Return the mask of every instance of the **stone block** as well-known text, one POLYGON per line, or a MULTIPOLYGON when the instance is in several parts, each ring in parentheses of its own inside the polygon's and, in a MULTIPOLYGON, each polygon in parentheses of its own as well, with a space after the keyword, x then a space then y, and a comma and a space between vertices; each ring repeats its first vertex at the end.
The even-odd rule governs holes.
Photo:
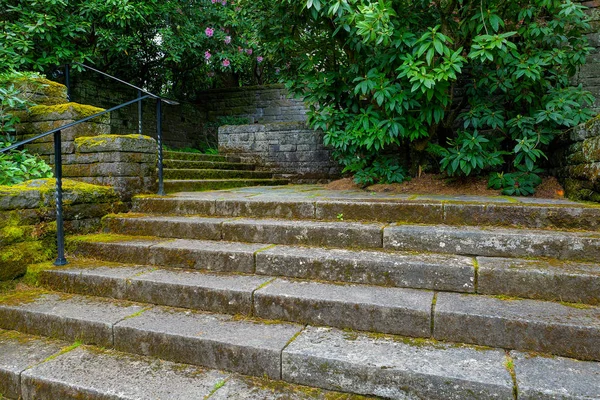
POLYGON ((0 331, 0 394, 6 398, 18 399, 22 399, 21 386, 21 373, 33 366, 60 352, 67 344, 63 342, 48 339, 44 339, 14 332, 0 331))
POLYGON ((222 218, 178 217, 171 216, 148 216, 144 217, 119 217, 111 218, 106 221, 108 230, 114 233, 129 235, 135 235, 165 237, 185 239, 221 240, 222 236, 222 230, 221 225, 228 219, 222 218))
POLYGON ((357 220, 387 222, 406 222, 432 224, 442 223, 444 215, 441 203, 394 202, 368 202, 346 201, 341 200, 337 201, 327 200, 326 201, 316 200, 316 216, 318 219, 335 220, 342 214, 344 220, 357 220))
POLYGON ((514 351, 510 353, 513 359, 516 381, 518 387, 519 399, 533 400, 576 399, 589 399, 600 398, 600 364, 596 362, 585 362, 559 357, 551 357, 535 356, 514 351))
POLYGON ((205 398, 213 392, 215 387, 225 381, 228 375, 217 371, 208 371, 198 367, 177 364, 108 350, 80 347, 24 372, 22 378, 23 400, 46 399, 68 399, 83 398, 91 400, 117 399, 138 399, 142 400, 161 399, 196 399, 205 398))
POLYGON ((596 264, 549 260, 533 260, 479 257, 477 260, 479 265, 478 274, 478 293, 485 294, 514 296, 518 297, 579 303, 600 304, 600 272, 596 264))
POLYGON ((367 286, 326 284, 313 282, 294 282, 278 279, 254 293, 254 305, 255 315, 265 319, 290 321, 306 324, 321 325, 375 332, 397 334, 416 337, 429 337, 431 325, 431 307, 434 293, 427 291, 420 291, 412 289, 386 288, 367 286))
POLYGON ((338 282, 345 282, 374 285, 466 292, 474 292, 474 260, 467 257, 426 254, 393 253, 370 251, 356 251, 337 249, 325 249, 283 246, 276 247, 256 253, 256 273, 275 276, 338 282))
POLYGON ((381 235, 383 224, 368 224, 339 222, 335 223, 305 221, 259 220, 242 219, 240 220, 227 221, 223 223, 223 240, 257 243, 292 244, 333 247, 351 247, 382 248, 381 235))
POLYGON ((123 320, 114 327, 115 337, 115 348, 122 351, 155 357, 166 360, 204 366, 211 368, 222 369, 250 375, 279 379, 281 375, 281 352, 291 338, 301 330, 302 326, 282 323, 269 325, 236 319, 230 316, 198 313, 160 307, 155 307, 134 318, 123 320))
POLYGON ((465 295, 453 293, 438 293, 434 314, 434 338, 448 341, 554 354, 586 360, 600 360, 600 348, 596 345, 600 339, 600 308, 591 306, 581 308, 550 302, 531 300, 506 300, 485 296, 465 295))
POLYGON ((48 295, 32 295, 32 299, 14 304, 0 303, 0 328, 32 334, 59 338, 72 341, 81 340, 85 343, 108 347, 113 346, 113 324, 128 316, 141 311, 143 307, 129 303, 117 303, 103 300, 47 294, 48 295))
POLYGON ((430 399, 444 400, 509 399, 513 398, 513 386, 511 376, 504 366, 506 359, 503 350, 476 349, 466 346, 454 345, 392 337, 375 338, 364 334, 343 332, 334 329, 309 327, 282 352, 282 376, 285 381, 364 395, 369 395, 392 399, 430 399))
POLYGON ((77 152, 82 153, 115 152, 120 152, 143 153, 155 154, 157 150, 156 143, 154 139, 147 136, 137 135, 99 135, 97 136, 79 138, 75 140, 75 148, 77 152))

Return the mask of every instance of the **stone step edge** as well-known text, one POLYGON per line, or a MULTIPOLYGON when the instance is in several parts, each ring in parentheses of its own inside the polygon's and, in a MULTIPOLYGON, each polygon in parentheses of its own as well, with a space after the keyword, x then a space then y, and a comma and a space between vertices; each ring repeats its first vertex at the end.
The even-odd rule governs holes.
POLYGON ((574 232, 554 230, 526 229, 503 227, 485 227, 367 222, 295 220, 267 218, 167 216, 145 214, 108 215, 103 219, 105 232, 138 235, 168 236, 172 238, 222 240, 255 243, 269 243, 340 248, 377 249, 386 248, 406 251, 516 258, 545 257, 576 261, 600 262, 600 236, 596 231, 574 232))
MULTIPOLYGON (((565 261, 551 259, 525 260, 502 258, 456 256, 424 252, 419 254, 386 249, 372 249, 368 251, 343 250, 347 263, 343 273, 339 272, 339 257, 338 250, 306 246, 293 246, 277 244, 256 244, 256 248, 244 252, 250 258, 249 265, 240 270, 197 268, 187 265, 176 265, 171 261, 171 268, 212 273, 223 273, 232 272, 284 278, 347 284, 363 284, 372 286, 406 288, 478 294, 569 303, 600 304, 599 286, 600 276, 594 279, 580 271, 570 272, 565 266, 572 265, 565 261), (387 278, 380 280, 363 276, 363 272, 352 262, 351 258, 361 254, 411 258, 421 256, 433 266, 426 270, 423 266, 417 270, 428 278, 433 272, 441 276, 430 281, 419 276, 410 283, 402 273, 411 274, 411 266, 402 266, 398 272, 399 276, 394 277, 389 270, 387 278), (311 269, 310 258, 305 252, 313 253, 323 250, 329 258, 319 257, 318 264, 322 270, 315 272, 311 269), (434 263, 452 259, 460 260, 462 267, 454 267, 447 262, 443 273, 434 263), (527 265, 539 263, 539 269, 528 270, 527 265), (284 262, 289 268, 277 268, 276 264, 284 262), (348 272, 348 267, 357 272, 357 277, 348 272), (540 279, 547 283, 547 287, 540 287, 540 279), (291 268, 303 263, 307 268, 291 268), (472 268, 472 273, 463 270, 472 268), (519 270, 520 264, 526 267, 519 270), (554 274, 549 268, 556 269, 554 274)), ((139 238, 134 236, 114 235, 114 241, 104 241, 107 235, 87 235, 68 238, 70 250, 77 256, 86 257, 93 253, 94 258, 110 262, 121 262, 146 265, 156 267, 168 267, 163 260, 149 257, 152 251, 160 251, 161 246, 174 242, 170 239, 154 237, 139 238), (129 247, 123 251, 129 251, 128 260, 123 260, 117 249, 125 244, 129 247)), ((211 250, 196 250, 205 243, 217 244, 221 242, 186 239, 182 243, 189 243, 195 254, 211 250)), ((234 242, 222 242, 231 246, 244 244, 234 242)), ((222 254, 237 254, 226 250, 222 254)), ((374 270, 372 265, 363 269, 374 270)))
MULTIPOLYGON (((27 366, 21 366, 9 372, 9 379, 19 382, 8 388, 16 398, 21 398, 23 392, 35 396, 40 394, 26 385, 35 386, 47 394, 47 398, 57 398, 56 395, 75 391, 77 396, 82 395, 90 396, 94 391, 96 396, 103 399, 105 394, 92 384, 86 388, 79 382, 74 382, 72 375, 57 381, 38 371, 45 365, 52 365, 52 368, 65 369, 61 364, 75 350, 115 360, 118 365, 137 370, 142 363, 172 376, 177 380, 183 377, 179 383, 200 380, 207 375, 217 375, 214 379, 214 384, 206 388, 206 393, 202 393, 204 399, 223 398, 220 394, 224 392, 228 396, 237 393, 251 392, 266 396, 276 393, 285 396, 293 396, 297 393, 307 394, 309 398, 342 398, 343 394, 306 386, 292 384, 287 382, 268 379, 202 368, 188 364, 159 361, 154 358, 106 349, 91 345, 84 345, 79 342, 70 344, 64 341, 48 339, 41 336, 29 335, 14 331, 0 330, 0 347, 5 346, 23 347, 22 352, 31 351, 31 357, 27 366), (24 343, 28 343, 34 346, 25 348, 24 343)), ((133 385, 139 387, 153 377, 133 378, 133 385)), ((355 400, 368 399, 358 396, 355 400)), ((25 400, 33 400, 29 395, 25 400)), ((0 372, 4 369, 0 363, 0 372)), ((5 382, 5 386, 11 385, 5 382)), ((0 398, 4 398, 0 392, 0 398)))
POLYGON ((193 211, 189 214, 184 211, 178 211, 183 215, 231 216, 264 217, 324 220, 370 221, 383 222, 401 222, 429 224, 505 226, 539 229, 562 229, 588 231, 600 230, 600 224, 592 218, 600 216, 600 207, 585 204, 569 205, 543 204, 516 204, 464 202, 445 200, 436 201, 432 200, 376 201, 367 199, 339 200, 285 200, 281 201, 269 200, 231 199, 190 199, 173 197, 159 198, 133 198, 133 210, 157 212, 153 207, 153 203, 164 202, 179 203, 178 210, 185 210, 186 206, 193 211), (277 208, 276 212, 267 208, 277 208), (476 218, 470 217, 477 214, 476 218))
MULTIPOLYGON (((330 296, 340 285, 311 282, 303 289, 313 293, 306 296, 301 295, 299 286, 308 283, 300 281, 265 277, 265 282, 256 282, 251 289, 248 312, 252 318, 331 327, 442 340, 458 343, 469 343, 520 350, 539 351, 580 358, 581 348, 565 343, 546 331, 561 331, 562 337, 578 334, 579 340, 590 342, 595 337, 600 339, 600 325, 589 324, 589 319, 600 318, 600 308, 590 306, 586 309, 552 302, 521 299, 509 299, 479 295, 472 295, 411 289, 378 288, 378 298, 388 298, 391 302, 385 303, 371 300, 362 300, 361 292, 375 288, 364 285, 345 285, 346 296, 330 296), (461 321, 472 321, 475 325, 477 320, 483 325, 497 324, 492 327, 497 331, 506 331, 507 338, 496 338, 475 330, 465 334, 461 333, 461 321), (523 321, 528 321, 527 333, 532 336, 523 341, 515 335, 523 321), (553 322, 548 319, 531 317, 532 313, 555 315, 558 320, 553 322), (515 312, 515 308, 525 308, 524 312, 515 312), (533 337, 544 343, 534 344, 533 337), (399 301, 391 301, 395 297, 399 301)), ((148 296, 134 292, 134 295, 123 293, 123 300, 148 304, 148 296)), ((121 278, 121 284, 127 286, 130 279, 143 278, 144 274, 155 272, 150 270, 145 272, 135 272, 121 278)), ((111 288, 107 277, 103 283, 83 282, 81 287, 93 292, 95 283, 111 288)), ((220 309, 200 308, 205 311, 222 314, 228 311, 220 309)), ((600 359, 600 351, 590 351, 591 359, 600 359)), ((53 289, 65 290, 65 286, 55 282, 53 289)), ((181 304, 165 304, 171 307, 186 307, 181 304)), ((156 289, 148 289, 155 295, 151 298, 156 299, 156 289)), ((155 301, 151 303, 160 306, 165 303, 155 301)), ((171 288, 169 293, 175 293, 177 289, 171 288)), ((61 269, 53 275, 61 275, 61 269)), ((144 279, 135 279, 138 283, 144 279)), ((192 292, 201 293, 200 289, 192 292)))

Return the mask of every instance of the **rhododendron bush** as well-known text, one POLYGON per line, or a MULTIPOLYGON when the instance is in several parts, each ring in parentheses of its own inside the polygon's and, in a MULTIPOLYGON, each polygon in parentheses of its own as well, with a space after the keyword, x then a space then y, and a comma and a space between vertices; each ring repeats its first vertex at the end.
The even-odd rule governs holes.
POLYGON ((260 34, 262 43, 272 57, 290 64, 289 87, 305 97, 311 106, 310 121, 313 127, 324 129, 326 143, 334 147, 338 160, 363 184, 401 181, 422 168, 441 169, 449 175, 491 174, 490 185, 511 194, 531 194, 538 182, 547 144, 560 132, 590 118, 591 94, 572 84, 572 78, 591 50, 584 35, 590 27, 583 6, 568 0, 436 0, 432 1, 404 0, 361 1, 357 0, 288 0, 266 5, 261 9, 260 34))

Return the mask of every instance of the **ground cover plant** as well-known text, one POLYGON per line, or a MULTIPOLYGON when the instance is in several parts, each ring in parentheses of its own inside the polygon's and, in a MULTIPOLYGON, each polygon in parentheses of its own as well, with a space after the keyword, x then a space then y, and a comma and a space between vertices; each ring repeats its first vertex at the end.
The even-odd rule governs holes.
MULTIPOLYGON (((0 74, 0 148, 6 148, 15 142, 17 125, 20 121, 15 111, 22 111, 35 104, 30 99, 30 95, 38 84, 36 80, 40 75, 33 73, 25 73, 12 72, 0 74)), ((34 155, 29 153, 25 150, 13 150, 6 152, 0 153, 0 185, 14 185, 30 179, 48 178, 53 176, 50 166, 34 155)))
POLYGON ((363 184, 400 182, 423 168, 441 169, 451 176, 490 174, 490 186, 503 189, 505 194, 525 195, 533 193, 546 156, 546 146, 565 129, 591 118, 592 95, 571 83, 571 79, 590 51, 585 35, 590 26, 583 7, 569 0, 483 0, 477 1, 455 0, 387 0, 369 1, 347 0, 310 0, 299 2, 290 0, 262 11, 270 18, 263 18, 262 35, 272 57, 288 61, 289 88, 307 99, 311 108, 309 124, 325 131, 325 141, 335 149, 335 155, 347 172, 355 173, 355 180, 363 184), (281 17, 283 8, 288 11, 282 25, 273 22, 281 17))

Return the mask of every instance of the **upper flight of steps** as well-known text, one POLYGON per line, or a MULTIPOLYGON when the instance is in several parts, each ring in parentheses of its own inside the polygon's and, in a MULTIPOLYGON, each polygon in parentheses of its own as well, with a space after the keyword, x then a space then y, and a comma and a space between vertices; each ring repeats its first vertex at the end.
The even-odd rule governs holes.
POLYGON ((284 179, 274 179, 271 172, 255 171, 255 164, 241 163, 239 158, 229 156, 170 151, 164 151, 164 186, 167 193, 182 191, 199 191, 225 189, 249 186, 280 185, 285 185, 289 182, 284 179))
POLYGON ((600 399, 600 207, 563 201, 488 199, 453 199, 373 196, 342 192, 336 195, 311 187, 282 187, 179 194, 168 197, 141 197, 134 199, 133 213, 106 217, 104 234, 71 238, 71 258, 71 265, 44 271, 40 277, 44 290, 19 294, 0 302, 0 328, 70 342, 76 340, 108 350, 74 345, 56 356, 56 349, 28 359, 26 350, 18 354, 27 360, 10 364, 16 353, 4 350, 49 340, 15 333, 12 342, 0 335, 0 372, 14 378, 12 397, 37 398, 200 398, 304 399, 309 387, 348 394, 315 392, 315 398, 352 398, 356 395, 395 399, 600 399), (167 379, 181 390, 157 396, 152 391, 167 379), (137 382, 150 381, 132 395, 132 380, 117 378, 131 369, 137 382), (170 372, 139 377, 153 363, 170 372), (270 380, 249 385, 249 375, 270 380), (263 389, 273 385, 283 389, 275 392, 263 389), (198 367, 211 369, 193 376, 198 367))

